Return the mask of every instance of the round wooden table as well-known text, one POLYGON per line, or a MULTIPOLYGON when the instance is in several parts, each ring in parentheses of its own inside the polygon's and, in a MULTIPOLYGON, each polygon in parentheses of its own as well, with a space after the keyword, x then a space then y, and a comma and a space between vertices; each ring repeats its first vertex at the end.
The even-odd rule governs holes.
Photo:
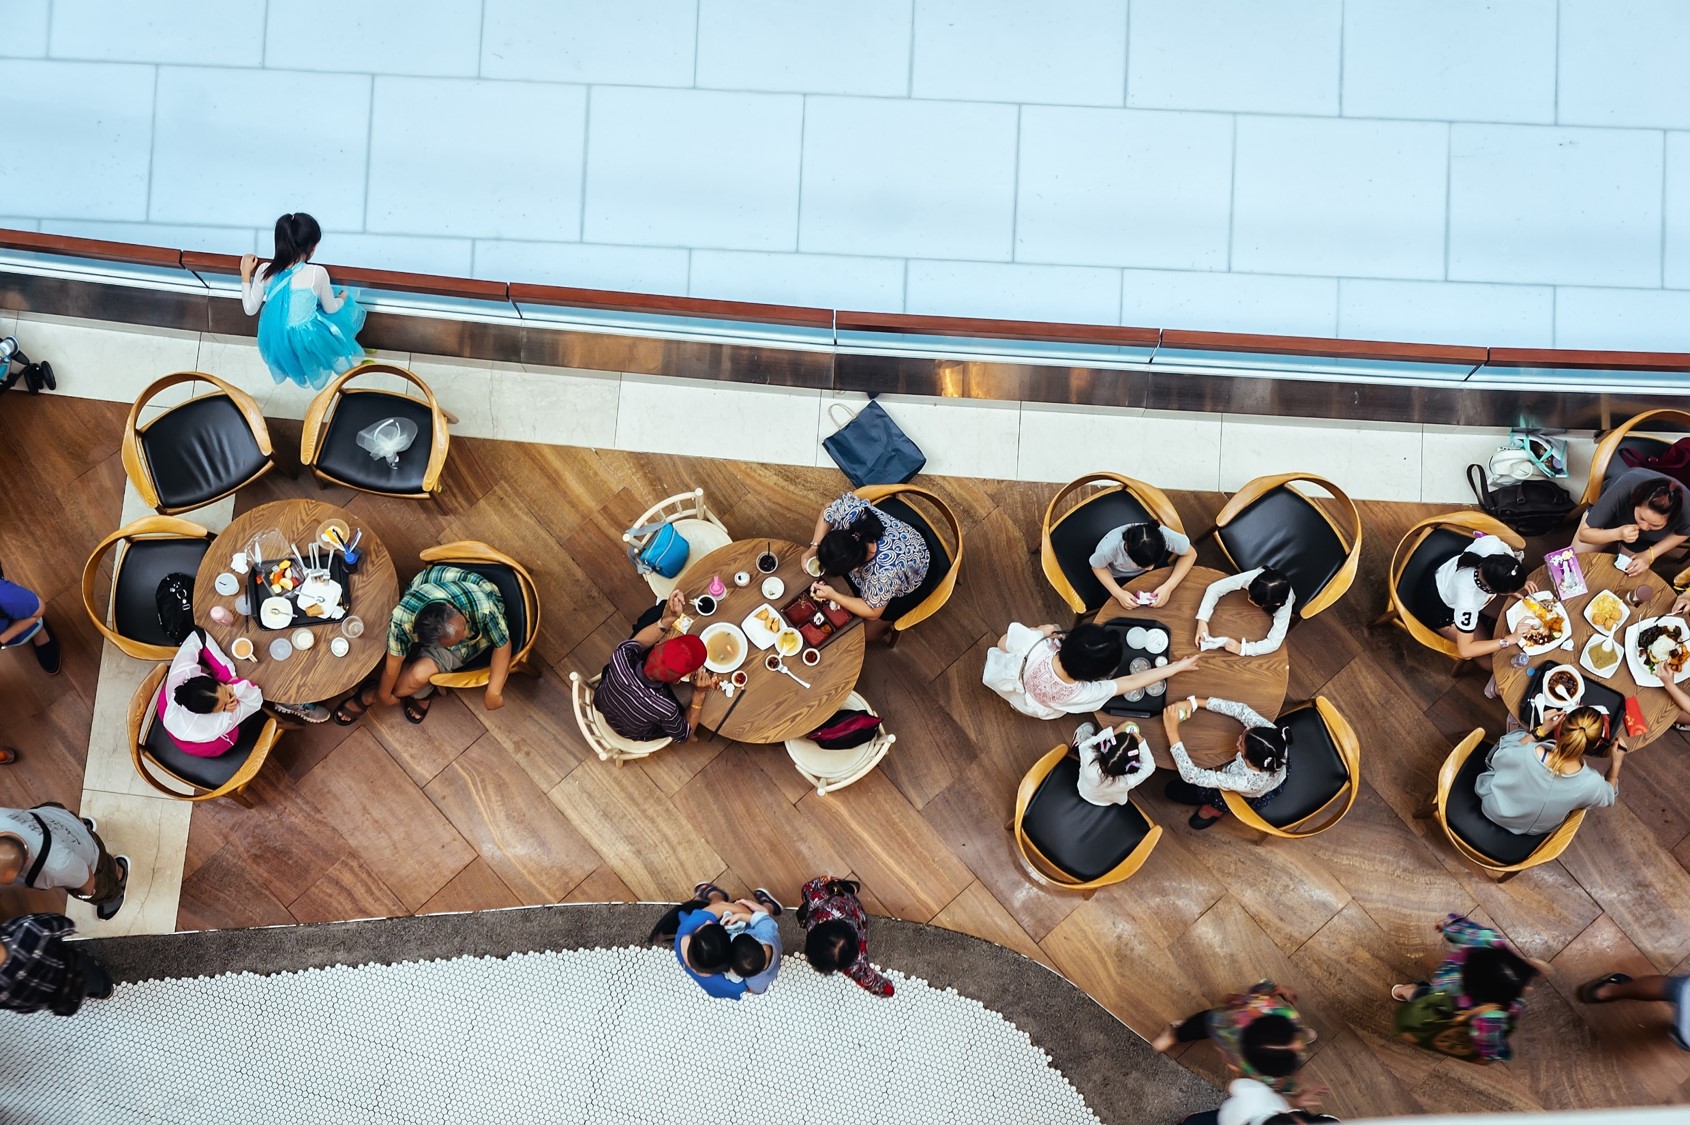
POLYGON ((256 533, 273 527, 305 554, 321 523, 334 517, 343 521, 355 532, 362 525, 347 511, 324 502, 300 499, 267 503, 238 516, 218 535, 204 557, 195 579, 194 618, 232 659, 234 638, 245 637, 253 641, 255 662, 234 660, 238 673, 260 687, 266 700, 297 704, 332 700, 351 689, 379 664, 386 651, 387 623, 400 594, 394 565, 384 545, 366 525, 359 547, 362 562, 351 579, 348 616, 357 615, 364 623, 363 635, 350 641, 348 655, 338 658, 329 650, 330 639, 342 635, 338 621, 309 627, 317 643, 278 662, 268 654, 273 639, 290 637, 295 627, 269 631, 258 623, 255 604, 250 618, 236 610, 236 598, 250 590, 250 575, 235 575, 243 583, 236 595, 222 596, 213 588, 217 575, 230 569, 231 555, 245 550, 256 533), (209 616, 212 606, 225 606, 236 618, 230 625, 219 625, 209 616))
MULTIPOLYGON (((851 622, 821 650, 820 664, 806 668, 797 655, 785 658, 786 667, 811 686, 807 689, 787 676, 765 668, 764 659, 773 649, 761 650, 752 644, 742 668, 749 678, 742 699, 738 690, 732 702, 719 690, 711 692, 701 712, 699 723, 734 741, 757 744, 776 743, 808 734, 841 707, 856 684, 864 658, 865 632, 860 622, 851 622), (730 704, 740 703, 721 727, 730 704)), ((719 576, 728 590, 712 617, 700 617, 690 604, 685 612, 695 619, 689 631, 696 635, 717 620, 739 625, 765 601, 778 611, 806 590, 813 580, 801 567, 802 545, 760 538, 731 543, 690 564, 678 589, 689 601, 706 591, 712 577, 719 576), (766 599, 760 588, 767 575, 759 574, 754 562, 770 543, 779 563, 774 575, 786 585, 780 598, 766 599), (733 585, 733 575, 741 570, 751 573, 752 583, 742 589, 733 585)))
MULTIPOLYGON (((1622 597, 1645 582, 1655 589, 1649 601, 1640 607, 1631 607, 1631 613, 1614 637, 1623 646, 1625 632, 1636 621, 1666 613, 1677 598, 1669 582, 1652 572, 1636 577, 1627 576, 1616 565, 1615 555, 1603 551, 1577 555, 1589 592, 1565 603, 1572 627, 1573 649, 1556 648, 1532 658, 1525 668, 1516 668, 1509 662, 1518 650, 1510 646, 1493 654, 1493 671, 1499 696, 1506 702, 1508 714, 1518 715, 1532 669, 1551 661, 1576 666, 1584 676, 1627 697, 1637 697, 1649 729, 1643 736, 1627 739, 1633 750, 1659 739, 1670 727, 1679 710, 1665 691, 1658 688, 1638 686, 1625 659, 1607 678, 1593 676, 1577 662, 1587 640, 1596 632, 1583 614, 1589 600, 1602 590, 1612 590, 1622 597)), ((1554 588, 1545 565, 1534 572, 1529 579, 1548 591, 1554 588)), ((1510 633, 1505 612, 1498 616, 1494 638, 1510 633)))
MULTIPOLYGON (((1265 718, 1274 719, 1283 704, 1289 676, 1289 651, 1284 643, 1274 653, 1246 658, 1221 649, 1201 653, 1197 669, 1175 675, 1168 683, 1167 698, 1172 702, 1190 696, 1223 698, 1247 704, 1265 718)), ((1171 633, 1170 663, 1196 653, 1196 614, 1208 584, 1228 576, 1209 568, 1194 566, 1163 606, 1125 609, 1112 598, 1095 616, 1099 624, 1121 617, 1151 619, 1166 626, 1171 633)), ((1225 716, 1200 709, 1180 727, 1188 755, 1199 768, 1217 768, 1236 757, 1240 724, 1225 716)), ((1261 639, 1271 627, 1271 617, 1248 601, 1242 590, 1221 599, 1209 623, 1211 635, 1247 640, 1261 639)), ((1175 769, 1161 714, 1150 719, 1134 719, 1151 748, 1158 767, 1175 769)), ((1168 577, 1159 569, 1134 578, 1122 586, 1129 591, 1154 590, 1168 577)), ((1094 720, 1101 725, 1122 723, 1123 718, 1098 712, 1094 720)))

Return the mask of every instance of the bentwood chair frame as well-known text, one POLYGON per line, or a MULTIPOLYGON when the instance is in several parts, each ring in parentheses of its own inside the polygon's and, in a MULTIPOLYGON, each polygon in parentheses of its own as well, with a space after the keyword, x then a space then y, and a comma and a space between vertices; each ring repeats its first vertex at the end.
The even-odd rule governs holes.
POLYGON ((1438 652, 1454 661, 1452 674, 1458 673, 1467 662, 1460 655, 1457 643, 1421 622, 1402 601, 1398 591, 1401 578, 1415 552, 1434 531, 1441 530, 1496 535, 1516 551, 1524 549, 1524 539, 1505 524, 1483 513, 1471 511, 1458 511, 1426 518, 1412 526, 1400 542, 1391 560, 1388 576, 1386 611, 1372 623, 1378 625, 1390 622, 1405 630, 1420 645, 1438 652))
POLYGON ((1219 532, 1248 507, 1275 489, 1283 487, 1310 505, 1323 518, 1346 549, 1345 561, 1320 591, 1306 602, 1296 607, 1296 618, 1305 620, 1329 608, 1342 598, 1353 583, 1361 555, 1363 534, 1359 511, 1344 491, 1329 480, 1309 473, 1293 472, 1256 478, 1243 486, 1217 514, 1212 533, 1234 569, 1242 569, 1232 556, 1219 532), (1348 530, 1341 526, 1318 500, 1295 486, 1295 481, 1313 485, 1329 493, 1345 512, 1348 530))
POLYGON ((211 374, 198 371, 182 371, 166 375, 153 382, 137 397, 126 420, 120 451, 126 474, 144 504, 167 516, 194 510, 225 498, 257 480, 276 467, 273 447, 262 410, 254 398, 239 388, 211 374), (142 445, 142 434, 160 420, 156 417, 143 425, 141 413, 160 392, 170 387, 195 382, 209 383, 215 390, 190 396, 188 400, 163 409, 165 414, 197 400, 220 394, 229 398, 241 415, 264 459, 263 465, 253 474, 218 493, 193 504, 174 506, 164 504, 142 445))
MULTIPOLYGON (((920 498, 940 515, 939 523, 949 530, 954 547, 947 543, 951 556, 948 570, 922 600, 894 621, 887 639, 889 645, 895 645, 902 633, 937 613, 952 597, 962 564, 964 552, 964 537, 960 522, 947 503, 936 494, 918 486, 906 484, 864 485, 854 492, 857 497, 872 504, 893 497, 905 502, 911 498, 920 498)), ((942 529, 929 518, 928 522, 937 537, 943 542, 942 529)))
POLYGON ((1627 437, 1645 428, 1645 423, 1653 420, 1673 423, 1690 431, 1690 410, 1668 407, 1645 411, 1629 419, 1604 435, 1595 447, 1586 484, 1579 503, 1581 510, 1594 504, 1600 496, 1610 465, 1627 437))
POLYGON ((1052 531, 1082 508, 1118 493, 1125 492, 1161 524, 1181 534, 1185 533, 1182 521, 1168 497, 1155 486, 1123 475, 1107 472, 1093 472, 1063 486, 1050 501, 1044 517, 1040 549, 1041 566, 1046 579, 1078 617, 1091 609, 1064 573, 1052 542, 1052 531), (1105 485, 1066 509, 1062 509, 1063 502, 1079 490, 1098 484, 1105 485))
POLYGON ((1235 792, 1221 791, 1228 809, 1242 824, 1263 834, 1257 841, 1264 844, 1269 838, 1302 839, 1317 835, 1332 828, 1347 815, 1358 796, 1360 779, 1360 744, 1353 727, 1324 696, 1317 696, 1313 703, 1349 776, 1348 782, 1323 805, 1292 825, 1281 827, 1272 824, 1235 792), (1312 827, 1306 827, 1310 822, 1323 817, 1312 827))
POLYGON ((1028 805, 1048 775, 1072 750, 1065 744, 1054 748, 1039 759, 1023 777, 1018 788, 1012 830, 1025 869, 1041 884, 1062 890, 1082 892, 1087 899, 1099 888, 1127 880, 1141 868, 1161 838, 1162 830, 1135 802, 1130 802, 1149 826, 1144 836, 1128 855, 1111 870, 1093 880, 1079 881, 1066 877, 1059 866, 1046 857, 1025 833, 1023 823, 1028 805))
POLYGON ((578 726, 587 742, 602 761, 613 761, 620 767, 627 761, 648 756, 672 744, 673 738, 667 738, 638 742, 623 737, 608 727, 593 705, 593 695, 603 673, 596 674, 586 680, 577 672, 571 671, 569 675, 574 716, 578 726))
POLYGON ((203 539, 209 543, 213 534, 203 525, 171 516, 148 516, 137 520, 107 535, 95 548, 86 562, 82 576, 81 591, 84 608, 99 633, 130 657, 145 660, 170 660, 175 654, 176 647, 151 644, 128 637, 116 631, 114 626, 119 575, 130 543, 139 540, 203 539), (94 604, 94 590, 103 556, 115 545, 120 545, 122 553, 114 560, 105 613, 101 613, 94 604))
POLYGON ((1573 812, 1522 862, 1509 864, 1483 854, 1466 842, 1451 828, 1446 815, 1447 801, 1454 782, 1467 761, 1478 749, 1484 740, 1485 731, 1480 727, 1472 731, 1451 751, 1440 769, 1434 807, 1436 820, 1459 854, 1483 870, 1499 883, 1507 881, 1520 872, 1556 859, 1571 843, 1584 820, 1587 810, 1580 809, 1573 812))
POLYGON ((169 798, 197 803, 227 797, 246 807, 252 807, 252 802, 245 794, 244 789, 259 773, 280 736, 278 722, 272 717, 267 718, 255 744, 245 760, 228 781, 214 789, 208 790, 171 772, 144 751, 143 733, 149 722, 161 722, 162 718, 155 713, 156 698, 169 666, 161 664, 148 673, 132 698, 128 709, 127 728, 133 765, 139 775, 150 787, 169 798), (165 780, 192 791, 185 793, 169 784, 165 780))
MULTIPOLYGON (((450 444, 449 425, 452 417, 440 405, 431 388, 418 376, 404 368, 386 363, 370 362, 358 365, 335 378, 314 397, 307 410, 302 427, 300 453, 301 465, 309 468, 321 487, 326 482, 373 494, 412 499, 434 499, 443 489, 441 482, 450 444), (345 386, 354 379, 377 374, 391 375, 417 388, 432 420, 428 458, 423 472, 420 490, 413 492, 389 492, 338 479, 322 470, 318 465, 335 411, 346 392, 345 386)), ((367 391, 360 389, 357 393, 374 393, 414 401, 412 396, 391 390, 367 391)))
MULTIPOLYGON (((688 561, 674 578, 667 578, 655 572, 644 573, 644 578, 656 598, 666 598, 685 575, 689 567, 700 558, 732 542, 732 536, 722 521, 708 506, 703 488, 699 487, 691 491, 671 496, 652 505, 630 526, 635 529, 662 522, 676 524, 676 530, 689 544, 688 561), (689 521, 696 521, 708 527, 685 526, 689 521)), ((625 530, 622 537, 624 543, 638 553, 648 544, 655 531, 637 535, 625 530)))
MULTIPOLYGON (((896 735, 886 730, 883 725, 868 742, 849 751, 824 751, 808 738, 785 739, 785 747, 797 771, 816 788, 816 793, 821 796, 849 786, 865 777, 878 766, 896 740, 896 735), (853 765, 844 772, 829 772, 817 767, 814 760, 808 763, 804 759, 812 753, 822 757, 831 756, 843 759, 852 752, 856 755, 853 765)), ((879 714, 867 700, 854 690, 841 707, 845 709, 863 710, 875 715, 879 714)))
MULTIPOLYGON (((426 566, 440 563, 498 565, 506 567, 514 573, 522 593, 526 636, 521 647, 512 653, 509 671, 539 677, 544 671, 532 657, 532 651, 539 636, 541 620, 541 608, 536 584, 531 574, 515 559, 481 541, 465 540, 432 547, 419 553, 419 558, 426 566)), ((452 672, 438 672, 430 678, 430 683, 438 688, 457 689, 486 687, 490 679, 490 667, 482 667, 452 672)))

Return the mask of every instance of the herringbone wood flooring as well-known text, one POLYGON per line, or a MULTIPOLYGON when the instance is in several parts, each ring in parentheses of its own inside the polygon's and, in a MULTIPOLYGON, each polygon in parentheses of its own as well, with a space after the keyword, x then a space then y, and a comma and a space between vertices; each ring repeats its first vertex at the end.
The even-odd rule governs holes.
MULTIPOLYGON (((823 798, 812 793, 780 748, 701 742, 619 769, 596 761, 569 716, 567 672, 593 673, 650 597, 623 557, 618 534, 651 500, 700 485, 735 534, 800 538, 843 481, 832 471, 458 439, 441 506, 329 491, 384 537, 407 578, 422 546, 457 538, 484 538, 532 566, 544 597, 543 677, 513 679, 505 710, 486 713, 476 691, 442 698, 421 727, 388 710, 349 730, 327 725, 288 734, 254 790, 256 809, 221 803, 194 810, 179 927, 227 927, 567 901, 672 900, 701 878, 787 892, 820 870, 855 872, 872 910, 979 934, 1059 969, 1142 1033, 1264 974, 1296 986, 1321 1032, 1309 1073, 1333 1088, 1326 1106, 1341 1115, 1641 1104, 1690 1098, 1690 1057, 1667 1043, 1662 1008, 1576 1004, 1574 987, 1600 970, 1690 970, 1690 820, 1681 810, 1690 779, 1686 742, 1673 734, 1632 758, 1620 806, 1594 815, 1564 858, 1498 887, 1458 861, 1433 824, 1410 818, 1454 738, 1501 717, 1481 693, 1483 674, 1451 680, 1446 663, 1391 630, 1369 631, 1390 553, 1405 528, 1432 508, 1365 504, 1367 552, 1354 590, 1337 608, 1292 632, 1291 700, 1326 694, 1361 733, 1365 783, 1341 827, 1311 840, 1257 845, 1231 822, 1198 837, 1151 784, 1141 798, 1167 832, 1143 872, 1089 900, 1040 888, 1020 871, 1005 827, 1018 778, 1067 728, 1018 717, 978 684, 984 651, 1007 621, 1067 620, 1030 554, 1051 486, 935 478, 967 528, 967 561, 952 603, 893 650, 872 650, 860 685, 900 737, 884 767, 856 786, 823 798), (1480 1069, 1390 1042, 1388 984, 1418 977, 1437 944, 1430 923, 1450 909, 1476 914, 1555 969, 1533 995, 1513 1065, 1480 1069)), ((75 579, 91 545, 117 522, 123 478, 116 451, 121 405, 8 395, 0 412, 8 487, 0 491, 7 573, 49 595, 66 647, 67 676, 47 682, 22 653, 0 658, 3 740, 26 748, 26 760, 0 774, 6 804, 77 797, 100 650, 78 606, 75 579)), ((275 473, 240 496, 239 507, 318 490, 275 473)), ((1222 496, 1175 495, 1188 529, 1205 529, 1222 496)), ((1218 1078, 1214 1054, 1199 1044, 1182 1061, 1218 1078)), ((53 899, 7 891, 9 910, 53 899)), ((289 448, 297 428, 275 423, 277 448, 289 448)))

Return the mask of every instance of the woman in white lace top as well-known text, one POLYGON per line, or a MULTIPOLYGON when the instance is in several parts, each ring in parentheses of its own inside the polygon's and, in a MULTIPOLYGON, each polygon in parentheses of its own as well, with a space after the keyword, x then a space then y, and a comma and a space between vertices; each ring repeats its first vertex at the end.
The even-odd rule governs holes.
POLYGON ((1221 699, 1193 697, 1168 706, 1163 713, 1172 755, 1181 777, 1169 781, 1165 795, 1177 803, 1199 806, 1187 823, 1195 829, 1207 829, 1227 811, 1221 791, 1236 792, 1258 811, 1278 795, 1288 773, 1290 729, 1265 719, 1246 704, 1221 699), (1180 737, 1180 723, 1190 718, 1200 706, 1214 713, 1223 714, 1240 722, 1245 728, 1237 740, 1236 758, 1216 770, 1200 768, 1191 760, 1180 737))

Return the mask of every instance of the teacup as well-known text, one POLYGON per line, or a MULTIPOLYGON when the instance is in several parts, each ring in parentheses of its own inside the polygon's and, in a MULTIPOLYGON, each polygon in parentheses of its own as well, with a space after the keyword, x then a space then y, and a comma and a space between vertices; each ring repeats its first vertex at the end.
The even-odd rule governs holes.
POLYGON ((751 581, 751 575, 747 572, 743 571, 739 571, 732 576, 732 580, 735 586, 743 588, 748 586, 751 581))
POLYGON ((770 653, 765 660, 765 667, 772 672, 780 672, 783 668, 783 663, 781 658, 778 654, 770 653))
POLYGON ((249 660, 254 659, 254 646, 252 641, 245 637, 239 637, 232 642, 230 648, 231 653, 236 659, 249 660))
POLYGON ((717 610, 717 599, 709 594, 701 594, 693 599, 692 604, 700 616, 712 616, 717 610))
POLYGON ((804 665, 811 667, 818 665, 821 659, 821 655, 818 649, 811 647, 804 650, 802 654, 802 661, 804 665))
POLYGON ((804 569, 810 576, 818 578, 822 576, 823 572, 823 568, 818 557, 812 556, 804 562, 804 569))

